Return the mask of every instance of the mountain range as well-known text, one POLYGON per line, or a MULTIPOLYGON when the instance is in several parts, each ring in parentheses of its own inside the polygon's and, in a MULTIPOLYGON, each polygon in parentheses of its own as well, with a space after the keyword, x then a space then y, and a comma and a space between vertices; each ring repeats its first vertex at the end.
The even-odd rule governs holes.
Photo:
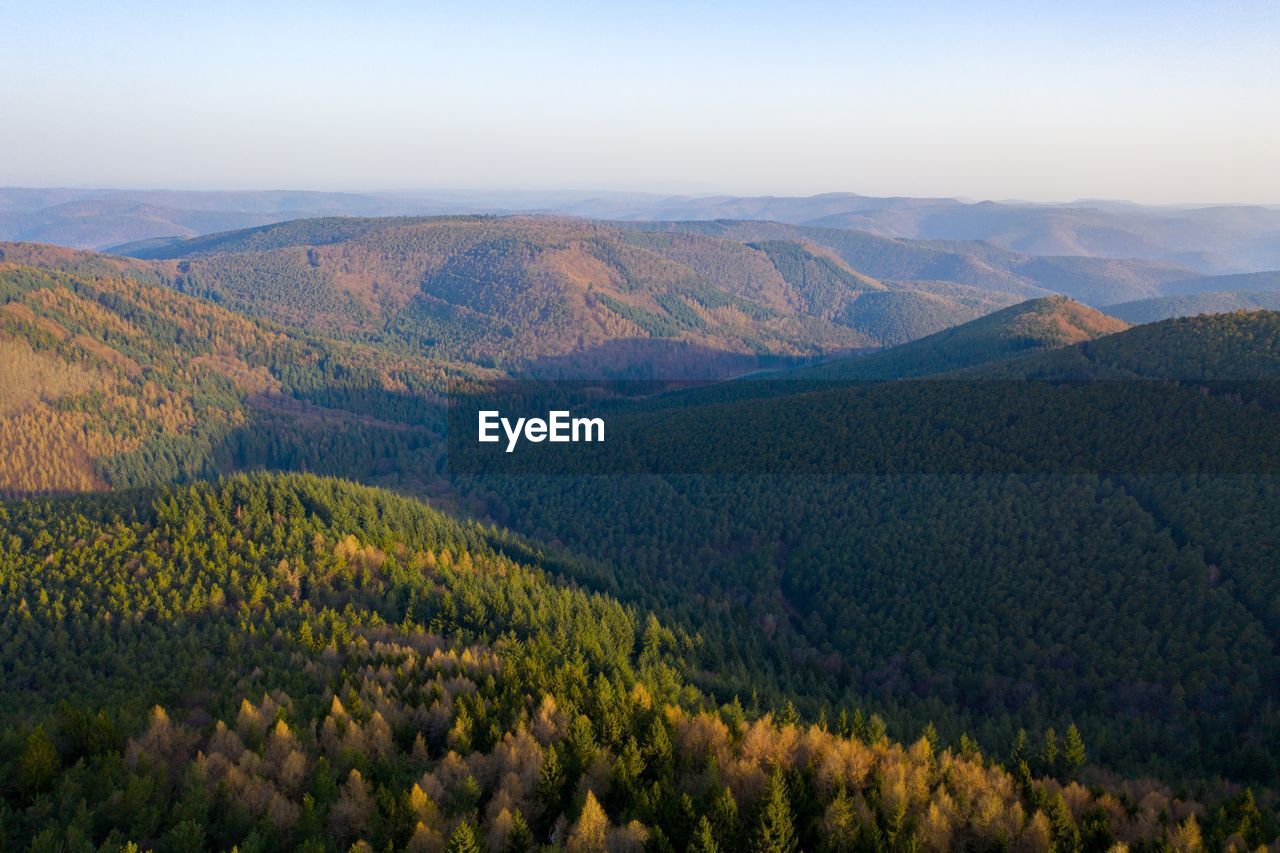
POLYGON ((309 193, 305 192, 206 192, 0 188, 0 240, 30 240, 99 249, 150 239, 182 237, 310 216, 356 215, 369 216, 477 213, 559 213, 595 219, 660 221, 736 219, 767 220, 807 226, 857 230, 881 236, 912 239, 985 241, 1020 253, 1146 260, 1183 266, 1205 275, 1280 269, 1280 208, 1260 206, 1145 206, 1122 202, 1084 200, 1062 204, 864 196, 836 192, 808 197, 670 196, 640 193, 496 192, 309 193))

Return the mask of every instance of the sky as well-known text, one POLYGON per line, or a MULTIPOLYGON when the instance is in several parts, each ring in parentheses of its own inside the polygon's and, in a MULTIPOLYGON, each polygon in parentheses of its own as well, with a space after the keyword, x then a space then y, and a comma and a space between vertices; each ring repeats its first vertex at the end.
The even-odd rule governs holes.
POLYGON ((888 2, 562 2, 255 2, 181 3, 0 0, 0 185, 204 189, 424 190, 429 189, 548 189, 796 195, 826 192, 1050 201, 1103 197, 1153 203, 1280 203, 1280 3, 1275 0, 1139 0, 888 2))

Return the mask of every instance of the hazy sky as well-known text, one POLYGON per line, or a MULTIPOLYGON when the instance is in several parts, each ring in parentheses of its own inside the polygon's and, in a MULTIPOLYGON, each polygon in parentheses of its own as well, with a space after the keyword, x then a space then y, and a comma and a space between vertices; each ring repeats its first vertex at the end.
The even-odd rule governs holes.
POLYGON ((1051 200, 1104 197, 1154 202, 1280 202, 1280 2, 1108 0, 968 2, 528 2, 63 2, 59 0, 0 0, 0 185, 306 189, 547 188, 794 194, 829 191, 1051 200))

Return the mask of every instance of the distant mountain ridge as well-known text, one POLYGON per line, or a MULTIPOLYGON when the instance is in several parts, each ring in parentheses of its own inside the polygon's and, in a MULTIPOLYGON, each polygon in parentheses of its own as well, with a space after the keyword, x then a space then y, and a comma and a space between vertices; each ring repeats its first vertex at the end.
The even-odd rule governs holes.
POLYGON ((1211 314, 1229 313, 1237 311, 1280 310, 1280 291, 1219 291, 1166 296, 1108 306, 1107 312, 1133 323, 1149 323, 1172 318, 1211 314))
POLYGON ((982 201, 977 203, 945 198, 870 197, 849 193, 828 193, 805 197, 747 196, 680 196, 639 193, 452 191, 382 193, 146 191, 0 188, 0 240, 33 240, 100 249, 158 238, 185 237, 294 218, 337 215, 374 216, 480 213, 559 213, 594 219, 646 221, 740 219, 777 221, 795 225, 855 230, 895 238, 987 241, 1023 254, 1147 260, 1187 267, 1204 275, 1280 269, 1280 207, 1234 205, 1154 206, 1092 200, 1058 204, 982 201))

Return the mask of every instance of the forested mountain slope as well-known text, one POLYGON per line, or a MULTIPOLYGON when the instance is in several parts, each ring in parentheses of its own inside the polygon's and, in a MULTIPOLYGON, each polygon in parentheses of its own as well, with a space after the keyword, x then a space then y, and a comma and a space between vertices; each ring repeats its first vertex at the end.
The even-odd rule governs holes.
POLYGON ((134 262, 30 246, 8 248, 0 270, 0 494, 70 491, 171 482, 238 467, 262 465, 374 476, 393 469, 432 478, 436 465, 442 394, 449 381, 479 374, 476 369, 290 332, 173 291, 168 272, 134 262))
POLYGON ((1269 395, 1269 386, 1280 380, 1280 311, 1254 311, 1186 317, 1136 326, 1124 332, 1056 350, 1038 353, 990 366, 972 375, 1012 376, 1025 379, 1059 378, 1088 380, 1137 378, 1188 381, 1252 381, 1254 387, 1269 395))
POLYGON ((929 728, 909 745, 885 738, 882 720, 850 708, 815 724, 800 724, 791 710, 718 705, 683 682, 685 639, 652 617, 548 573, 525 543, 493 529, 458 524, 410 500, 336 481, 296 476, 257 476, 147 493, 0 504, 0 670, 0 843, 5 849, 68 850, 532 850, 547 844, 570 850, 810 850, 1016 848, 1031 851, 1165 845, 1255 846, 1275 831, 1247 791, 1202 802, 1160 786, 1089 774, 1087 745, 1069 728, 1059 753, 1018 747, 1003 766, 981 755, 967 738, 950 745, 929 728))
POLYGON ((1025 302, 912 342, 861 357, 838 360, 822 365, 790 371, 788 377, 822 379, 896 379, 938 374, 1047 349, 1054 349, 1122 331, 1128 327, 1125 322, 1061 296, 1025 302))
POLYGON ((339 333, 409 342, 432 353, 516 369, 569 370, 573 356, 596 372, 635 370, 647 348, 660 366, 662 352, 684 349, 688 363, 715 352, 740 371, 760 363, 759 357, 796 357, 897 343, 974 317, 1010 301, 1005 297, 935 288, 935 292, 886 285, 850 267, 833 252, 801 237, 752 243, 697 234, 651 234, 592 221, 547 217, 455 217, 428 219, 334 219, 308 220, 200 238, 139 254, 182 260, 186 289, 289 324, 311 322, 339 333))
POLYGON ((1199 277, 1173 282, 1164 288, 1164 292, 1170 295, 1183 295, 1221 291, 1280 292, 1280 271, 1266 271, 1253 273, 1230 275, 1199 277))
POLYGON ((1095 306, 1157 295, 1165 284, 1193 277, 1188 270, 1173 264, 1071 256, 1041 256, 1022 254, 982 241, 898 239, 855 230, 801 226, 770 222, 725 220, 706 222, 627 223, 628 227, 662 232, 697 233, 754 241, 765 240, 805 241, 830 249, 854 269, 883 281, 939 281, 971 286, 989 292, 1024 298, 1061 294, 1095 306))
MULTIPOLYGON (((603 236, 585 241, 580 221, 447 220, 292 224, 222 239, 255 242, 257 248, 139 261, 37 247, 0 245, 0 420, 7 495, 160 485, 266 466, 339 474, 416 493, 432 491, 537 541, 452 525, 415 504, 306 478, 235 478, 220 485, 6 504, 0 561, 11 573, 1 584, 12 653, 4 688, 9 710, 39 717, 54 710, 31 697, 85 699, 37 734, 29 728, 0 742, 8 810, 0 826, 23 840, 63 815, 78 814, 61 839, 147 839, 157 848, 186 849, 195 825, 213 847, 267 848, 328 835, 342 849, 361 836, 377 844, 440 846, 469 815, 476 831, 497 839, 521 818, 539 840, 602 823, 574 772, 609 785, 591 789, 613 824, 611 844, 641 833, 681 850, 704 813, 732 850, 759 831, 781 798, 806 849, 858 824, 862 845, 1039 846, 1045 824, 1134 840, 1175 832, 1194 807, 1173 803, 1148 808, 1144 790, 1067 790, 984 767, 985 813, 1022 817, 996 828, 952 774, 928 775, 908 784, 867 714, 912 741, 928 724, 966 755, 1032 753, 1029 773, 1064 773, 1062 734, 1074 726, 1102 768, 1154 774, 1208 795, 1207 780, 1227 779, 1223 813, 1200 811, 1206 834, 1258 836, 1239 784, 1280 787, 1280 586, 1270 556, 1280 549, 1280 314, 1218 315, 1105 333, 1124 325, 1078 304, 1056 297, 1017 307, 944 336, 878 379, 953 370, 946 382, 801 383, 767 401, 723 382, 713 393, 616 402, 609 418, 615 435, 649 474, 554 478, 454 471, 445 463, 442 398, 503 374, 423 355, 396 323, 426 288, 488 306, 473 341, 498 347, 494 325, 511 295, 502 288, 564 294, 568 272, 586 257, 609 272, 592 307, 624 318, 627 301, 678 293, 723 299, 704 335, 751 318, 753 335, 801 321, 851 329, 867 300, 907 293, 856 268, 834 248, 757 233, 749 240, 595 226, 603 236), (619 596, 562 630, 546 622, 550 604, 533 604, 520 622, 501 602, 514 567, 495 588, 458 590, 420 609, 439 589, 407 591, 422 544, 464 536, 467 551, 546 568, 573 584, 619 596), (519 708, 549 693, 571 708, 556 731, 592 748, 554 758, 566 771, 542 802, 536 786, 503 795, 499 753, 521 735, 519 708), (836 725, 862 745, 822 740, 871 770, 841 787, 821 784, 820 729, 741 728, 735 695, 792 721, 792 701, 809 724, 863 707, 860 724, 836 725), (507 633, 546 635, 555 655, 594 690, 604 672, 616 698, 644 683, 652 704, 616 724, 608 701, 525 666, 526 658, 503 657, 507 633), (574 657, 591 621, 612 626, 611 608, 655 611, 659 661, 632 644, 630 677, 617 634, 574 657), (250 718, 281 713, 310 781, 279 775, 267 728, 231 723, 234 704, 248 696, 250 718), (707 750, 675 723, 716 705, 729 734, 707 764, 707 750), (87 816, 48 803, 109 802, 84 786, 129 790, 132 803, 87 816), (303 332, 227 306, 311 315, 332 333, 303 332), (660 773, 643 752, 660 716, 676 756, 660 773), (437 648, 501 663, 474 671, 421 661, 437 648), (28 661, 75 660, 66 650, 92 648, 93 678, 28 661), (725 783, 740 817, 718 825, 712 809, 725 783), (120 699, 125 679, 154 684, 157 695, 120 699), (224 659, 246 676, 226 693, 218 676, 224 659), (752 739, 780 737, 798 752, 761 751, 752 739), (110 707, 103 730, 80 712, 110 707), (143 756, 173 756, 158 777, 143 756), (142 732, 144 708, 169 707, 142 732), (209 727, 216 717, 250 753, 209 727), (299 270, 313 270, 313 290, 297 288, 299 270), (46 613, 32 641, 27 618, 46 613), (643 768, 627 752, 634 733, 643 768)), ((575 322, 551 311, 510 332, 519 338, 575 322)), ((962 767, 919 749, 912 767, 962 767)), ((675 317, 679 311, 658 303, 635 317, 675 317)), ((428 352, 481 351, 455 342, 429 344, 428 352)))
POLYGON ((597 456, 597 477, 474 476, 470 484, 508 525, 591 552, 614 565, 623 594, 656 607, 677 624, 696 625, 708 643, 697 652, 705 688, 807 698, 810 711, 828 700, 872 705, 907 729, 931 719, 947 737, 968 729, 984 744, 1009 744, 1020 725, 1061 730, 1074 721, 1108 764, 1184 778, 1205 774, 1278 783, 1280 734, 1274 713, 1280 681, 1280 592, 1269 554, 1280 545, 1280 438, 1274 382, 1280 375, 1280 315, 1263 312, 1173 321, 1129 330, 981 369, 967 380, 836 384, 787 396, 656 407, 614 417, 612 438, 622 459, 617 468, 597 456), (1108 382, 1009 382, 1040 377, 1108 382), (619 476, 648 467, 651 476, 619 476))

